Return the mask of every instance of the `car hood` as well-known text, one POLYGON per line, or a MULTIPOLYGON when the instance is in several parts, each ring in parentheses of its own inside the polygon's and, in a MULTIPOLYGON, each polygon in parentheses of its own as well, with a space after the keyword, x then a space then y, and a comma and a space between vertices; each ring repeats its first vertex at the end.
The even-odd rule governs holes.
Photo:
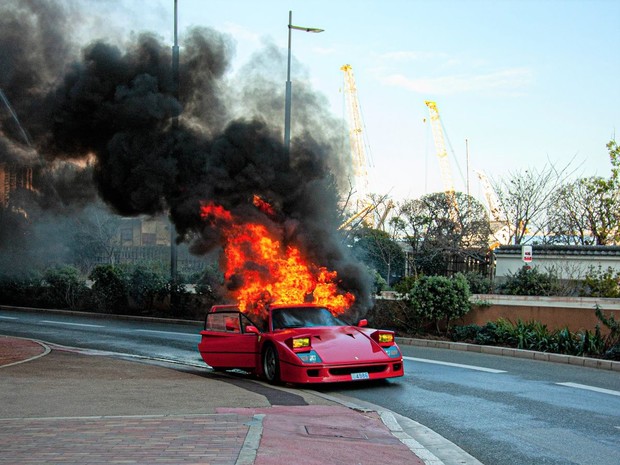
POLYGON ((343 364, 376 362, 385 361, 387 356, 384 350, 372 339, 356 327, 352 326, 345 326, 341 327, 324 327, 295 329, 295 336, 310 336, 312 348, 318 353, 324 363, 333 364, 343 364))

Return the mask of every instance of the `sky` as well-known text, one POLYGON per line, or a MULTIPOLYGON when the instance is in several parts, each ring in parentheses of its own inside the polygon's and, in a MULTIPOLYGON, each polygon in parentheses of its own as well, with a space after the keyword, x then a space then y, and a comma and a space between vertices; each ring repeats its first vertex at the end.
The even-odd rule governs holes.
MULTIPOLYGON (((293 25, 325 29, 318 35, 292 30, 292 80, 303 79, 322 95, 335 118, 350 121, 345 105, 343 64, 352 66, 362 118, 371 191, 401 201, 444 189, 425 100, 436 101, 441 119, 455 188, 483 200, 484 194, 475 172, 483 170, 492 181, 553 165, 558 169, 570 165, 576 176, 609 175, 611 166, 606 146, 620 128, 620 2, 616 0, 355 0, 178 0, 178 24, 180 37, 189 27, 204 26, 231 35, 236 51, 229 73, 239 72, 254 53, 273 43, 284 55, 287 51, 289 10, 293 25)), ((95 6, 88 34, 110 34, 111 28, 120 34, 154 31, 172 45, 174 0, 90 0, 95 6)), ((273 69, 285 87, 287 69, 273 69)))

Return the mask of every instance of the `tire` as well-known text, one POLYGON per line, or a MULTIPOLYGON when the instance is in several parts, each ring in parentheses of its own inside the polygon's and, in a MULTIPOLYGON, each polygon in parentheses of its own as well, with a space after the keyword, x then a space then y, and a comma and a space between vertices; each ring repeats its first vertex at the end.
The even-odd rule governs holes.
POLYGON ((271 343, 265 347, 263 354, 262 360, 263 364, 263 375, 268 382, 275 385, 280 383, 280 365, 278 353, 276 348, 271 343))

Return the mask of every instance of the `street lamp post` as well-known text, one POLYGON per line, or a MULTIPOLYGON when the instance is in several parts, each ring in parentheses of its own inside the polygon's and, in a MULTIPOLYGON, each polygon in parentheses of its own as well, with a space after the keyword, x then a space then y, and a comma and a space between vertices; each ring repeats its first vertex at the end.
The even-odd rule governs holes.
MULTIPOLYGON (((177 0, 174 0, 174 44, 172 48, 172 68, 173 90, 173 95, 178 101, 179 97, 179 56, 178 33, 178 9, 177 0)), ((172 280, 176 280, 178 272, 178 253, 176 241, 177 235, 174 223, 170 220, 169 222, 170 226, 170 274, 172 280)), ((177 138, 178 120, 178 116, 174 116, 172 123, 173 123, 173 137, 177 138)))
POLYGON ((285 99, 285 115, 284 138, 284 145, 286 153, 288 153, 290 149, 290 137, 291 115, 291 104, 292 90, 290 77, 291 71, 291 32, 293 29, 305 31, 306 32, 319 33, 324 31, 323 29, 298 26, 292 25, 292 11, 289 11, 288 36, 288 52, 287 75, 285 99))

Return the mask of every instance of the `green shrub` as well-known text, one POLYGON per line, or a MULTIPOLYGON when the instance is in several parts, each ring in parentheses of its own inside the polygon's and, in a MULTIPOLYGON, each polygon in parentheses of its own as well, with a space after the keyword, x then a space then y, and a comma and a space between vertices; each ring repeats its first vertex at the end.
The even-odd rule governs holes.
POLYGON ((475 341, 482 328, 481 326, 473 324, 470 325, 458 326, 453 327, 451 331, 451 337, 454 342, 459 341, 464 342, 475 341))
POLYGON ((506 281, 499 286, 498 290, 500 294, 513 295, 542 296, 547 296, 560 295, 562 292, 559 278, 551 273, 544 273, 539 271, 535 268, 522 267, 516 274, 511 274, 506 281))
POLYGON ((595 306, 595 314, 601 323, 608 328, 609 332, 603 343, 605 353, 611 353, 611 357, 605 357, 614 359, 616 353, 613 348, 620 347, 620 322, 616 321, 613 315, 606 316, 598 305, 595 306))
POLYGON ((453 328, 452 333, 453 340, 473 342, 482 345, 493 345, 513 347, 521 349, 581 356, 602 356, 611 359, 620 355, 620 344, 610 346, 606 345, 607 338, 602 337, 599 326, 597 326, 594 332, 588 331, 573 334, 566 328, 554 331, 549 331, 545 324, 535 321, 524 322, 520 320, 515 324, 501 318, 494 322, 489 322, 481 327, 474 325, 462 326, 453 328))
POLYGON ((555 333, 555 338, 554 345, 551 351, 555 353, 565 354, 570 355, 575 355, 577 352, 577 342, 575 337, 573 333, 566 327, 559 330, 555 333))
POLYGON ((45 297, 45 286, 43 286, 43 279, 40 273, 36 272, 29 273, 7 274, 0 275, 0 303, 7 305, 26 306, 38 306, 40 302, 44 301, 45 297))
POLYGON ((473 294, 486 294, 491 293, 492 289, 492 284, 491 279, 487 276, 483 274, 475 272, 467 272, 463 274, 469 285, 470 292, 473 294))
POLYGON ((453 279, 442 276, 423 276, 418 279, 408 296, 412 311, 433 323, 438 333, 440 332, 439 324, 440 320, 445 320, 447 332, 449 331, 451 321, 464 315, 471 309, 469 287, 463 275, 457 274, 453 279))
POLYGON ((604 353, 604 358, 609 360, 620 361, 620 344, 613 346, 608 350, 604 353))
POLYGON ((85 279, 76 268, 69 266, 62 266, 49 269, 44 273, 44 279, 47 284, 46 289, 47 299, 46 306, 73 309, 83 308, 88 294, 88 290, 85 279))
POLYGON ((128 279, 126 274, 120 267, 116 267, 112 265, 97 265, 88 277, 94 281, 92 288, 94 299, 99 311, 111 313, 121 313, 127 310, 128 304, 127 300, 128 292, 128 279))
POLYGON ((420 321, 407 320, 407 314, 412 315, 412 312, 407 312, 407 303, 403 300, 377 300, 374 306, 362 317, 367 319, 370 327, 393 330, 402 335, 413 335, 417 333, 420 325, 420 321))
POLYGON ((614 269, 609 266, 607 270, 603 271, 601 265, 597 269, 591 266, 586 274, 579 292, 581 296, 590 297, 594 297, 615 298, 620 297, 620 271, 614 271, 614 269))
POLYGON ((587 330, 578 334, 577 335, 577 351, 576 355, 581 356, 594 356, 603 354, 605 351, 605 342, 601 335, 598 324, 594 333, 587 330))
POLYGON ((162 295, 166 288, 166 280, 161 273, 149 269, 144 266, 136 266, 130 274, 128 284, 129 295, 137 307, 141 311, 153 310, 154 306, 155 300, 162 295))
POLYGON ((406 276, 399 281, 393 288, 397 293, 404 295, 408 294, 413 288, 418 278, 414 276, 406 276))

